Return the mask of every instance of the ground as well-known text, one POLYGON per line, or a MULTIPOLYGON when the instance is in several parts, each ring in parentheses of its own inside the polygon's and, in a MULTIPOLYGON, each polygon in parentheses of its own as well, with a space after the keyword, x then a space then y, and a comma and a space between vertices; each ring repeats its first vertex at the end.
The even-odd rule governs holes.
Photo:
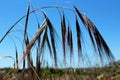
MULTIPOLYGON (((41 69, 40 75, 39 73, 41 79, 44 80, 120 80, 120 64, 111 64, 110 66, 99 68, 93 68, 79 69, 75 69, 71 68, 67 69, 57 69, 49 68, 41 69)), ((31 69, 21 70, 20 70, 17 72, 15 73, 11 71, 14 69, 8 68, 3 68, 5 69, 0 69, 0 80, 37 80, 36 76, 32 70, 31 69)))

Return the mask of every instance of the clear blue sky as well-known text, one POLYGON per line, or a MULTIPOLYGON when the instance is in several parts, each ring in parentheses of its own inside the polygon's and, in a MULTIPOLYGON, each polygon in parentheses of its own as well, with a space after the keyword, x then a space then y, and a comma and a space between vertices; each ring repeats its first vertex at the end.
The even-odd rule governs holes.
MULTIPOLYGON (((113 56, 114 54, 116 60, 120 60, 120 36, 119 38, 120 32, 120 0, 85 0, 50 0, 30 0, 31 4, 32 4, 32 8, 40 8, 41 6, 52 5, 59 5, 63 6, 68 7, 72 4, 78 5, 77 6, 81 12, 87 15, 94 23, 97 27, 100 32, 109 46, 113 53, 113 56), (63 5, 63 1, 64 3, 66 5, 63 5)), ((0 3, 0 40, 3 35, 9 28, 13 23, 26 13, 27 8, 28 4, 28 0, 1 0, 0 3)), ((11 41, 8 36, 8 38, 0 44, 0 56, 7 56, 9 55, 15 57, 14 48, 13 44, 9 44, 11 43, 11 41)), ((3 67, 7 67, 12 66, 13 63, 11 59, 0 59, 0 68, 3 67)), ((21 50, 19 50, 20 52, 21 53, 21 50)), ((22 54, 20 54, 21 57, 22 54)))

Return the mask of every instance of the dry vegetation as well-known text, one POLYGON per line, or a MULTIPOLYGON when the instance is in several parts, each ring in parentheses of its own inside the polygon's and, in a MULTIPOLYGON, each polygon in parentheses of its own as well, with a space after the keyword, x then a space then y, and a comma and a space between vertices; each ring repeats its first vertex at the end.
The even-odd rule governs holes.
MULTIPOLYGON (((97 68, 93 68, 79 69, 75 69, 71 68, 67 69, 56 69, 45 67, 47 68, 41 69, 40 76, 41 76, 41 80, 120 80, 120 64, 117 65, 113 65, 108 67, 97 68)), ((11 69, 11 68, 6 69, 8 68, 4 69, 1 69, 0 72, 0 80, 37 80, 35 74, 31 72, 31 70, 30 69, 20 70, 16 73, 10 73, 11 69), (9 73, 7 76, 6 73, 9 73)))
MULTIPOLYGON (((14 23, 0 40, 0 44, 4 39, 5 41, 6 36, 11 33, 18 23, 24 19, 25 19, 24 28, 23 26, 22 32, 23 34, 22 38, 23 56, 19 62, 18 59, 18 52, 16 44, 14 40, 13 38, 13 40, 15 45, 16 55, 14 69, 9 68, 3 69, 0 70, 0 80, 116 80, 120 78, 120 67, 118 66, 107 67, 101 68, 80 69, 71 69, 73 68, 67 69, 66 67, 67 61, 69 58, 69 62, 72 63, 72 61, 75 61, 73 57, 74 54, 78 54, 78 62, 82 59, 83 59, 88 56, 83 56, 84 50, 83 52, 84 46, 84 39, 82 35, 82 34, 87 33, 90 40, 96 56, 100 58, 101 61, 108 60, 108 62, 114 62, 114 58, 111 51, 103 38, 97 28, 89 18, 85 15, 80 12, 78 8, 77 8, 74 4, 72 9, 58 6, 49 6, 40 8, 33 10, 30 9, 30 5, 29 3, 28 8, 26 14, 14 23), (38 11, 41 11, 40 16, 42 16, 42 22, 39 22, 39 17, 36 21, 38 25, 33 27, 37 27, 37 29, 35 33, 31 39, 29 35, 30 32, 28 28, 29 26, 29 22, 30 18, 29 18, 31 14, 36 14, 34 13, 38 11), (49 14, 53 15, 53 13, 47 13, 46 9, 55 9, 58 11, 54 13, 59 15, 60 19, 59 21, 58 21, 60 25, 58 29, 62 30, 58 33, 55 28, 56 28, 55 23, 51 21, 53 20, 47 15, 49 14), (44 61, 45 56, 44 55, 44 51, 46 50, 46 46, 48 51, 47 56, 48 54, 50 58, 49 58, 52 62, 53 63, 52 68, 47 67, 43 69, 45 63, 48 63, 44 61), (58 53, 57 49, 58 41, 62 42, 61 44, 63 52, 60 54, 62 58, 58 58, 58 53), (68 17, 72 16, 71 15, 65 14, 67 10, 74 14, 74 26, 71 26, 71 22, 68 17), (36 48, 35 56, 36 54, 36 65, 33 65, 32 52, 33 46, 35 50, 36 48), (57 69, 57 68, 60 64, 59 65, 59 61, 62 61, 62 65, 66 69, 57 69), (80 25, 82 22, 86 31, 87 32, 82 33, 82 29, 80 25), (23 69, 21 70, 20 71, 18 67, 23 61, 23 69), (74 53, 74 48, 72 47, 77 46, 77 53, 74 53), (75 40, 73 35, 76 35, 76 41, 73 40, 75 40), (27 67, 26 69, 25 65, 27 60, 27 67), (74 32, 72 28, 75 28, 75 32, 74 32), (63 57, 63 61, 61 60, 63 57), (61 38, 60 39, 60 40, 57 39, 61 38), (76 43, 77 45, 74 44, 76 43)), ((13 58, 10 56, 6 56, 10 58, 13 58)), ((19 35, 15 35, 18 36, 19 38, 19 35)), ((6 57, 2 57, 5 58, 7 58, 6 57)), ((81 64, 79 63, 77 63, 77 64, 81 64)), ((74 65, 71 66, 74 67, 74 65)), ((49 59, 48 62, 49 64, 49 59)))

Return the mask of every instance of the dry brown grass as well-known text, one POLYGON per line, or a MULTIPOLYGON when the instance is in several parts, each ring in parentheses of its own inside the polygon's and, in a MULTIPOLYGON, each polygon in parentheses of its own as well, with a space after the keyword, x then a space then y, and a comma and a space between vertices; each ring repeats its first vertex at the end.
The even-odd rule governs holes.
MULTIPOLYGON (((41 73, 43 73, 41 77, 41 80, 120 80, 120 67, 118 66, 113 66, 111 67, 96 68, 84 69, 76 69, 75 73, 73 70, 74 69, 65 69, 67 70, 63 69, 43 69, 45 70, 41 73)), ((16 73, 12 74, 14 73, 8 74, 10 75, 5 75, 5 69, 0 71, 0 80, 38 80, 33 72, 32 75, 30 69, 26 69, 25 71, 20 71, 16 73)))
MULTIPOLYGON (((18 51, 16 46, 15 44, 16 56, 16 61, 14 61, 15 65, 15 67, 12 72, 6 75, 3 71, 3 74, 1 71, 0 75, 1 79, 8 80, 39 80, 43 79, 48 80, 86 80, 92 79, 93 80, 105 78, 106 79, 113 75, 108 73, 108 75, 100 73, 96 69, 88 71, 82 72, 82 74, 79 74, 66 72, 60 76, 59 73, 52 74, 51 72, 45 70, 41 70, 41 67, 46 67, 44 66, 47 61, 45 63, 46 56, 44 58, 44 51, 46 50, 46 46, 48 48, 49 52, 47 53, 47 57, 50 56, 51 64, 53 63, 52 67, 56 68, 60 65, 62 65, 58 62, 61 61, 63 67, 63 65, 64 65, 66 69, 67 60, 69 60, 69 61, 72 66, 69 67, 74 67, 73 63, 72 65, 72 60, 74 64, 75 62, 74 58, 73 60, 74 55, 73 57, 74 53, 75 55, 77 54, 78 59, 78 63, 76 64, 80 64, 80 59, 83 59, 87 57, 86 55, 84 56, 82 56, 84 52, 83 51, 84 46, 83 45, 82 40, 84 40, 82 37, 83 34, 81 28, 80 23, 81 25, 80 21, 82 22, 86 31, 85 33, 88 33, 89 37, 93 47, 93 49, 97 54, 96 56, 100 58, 101 61, 108 60, 108 62, 110 62, 114 61, 114 58, 111 51, 103 38, 97 28, 89 18, 85 15, 80 12, 78 8, 74 5, 72 5, 73 7, 72 9, 68 8, 61 7, 55 6, 49 6, 36 9, 31 11, 30 5, 29 3, 28 8, 26 14, 14 23, 3 36, 0 40, 0 43, 8 36, 16 25, 25 18, 25 21, 23 30, 23 34, 22 41, 23 39, 22 46, 23 50, 22 52, 23 55, 20 61, 20 63, 18 63, 18 51), (40 15, 44 17, 42 19, 38 18, 37 22, 37 26, 33 26, 38 28, 33 36, 33 38, 30 38, 28 31, 29 31, 28 26, 29 28, 29 18, 33 12, 34 13, 38 11, 42 12, 41 13, 40 15), (49 14, 51 14, 52 17, 54 15, 52 11, 52 13, 47 13, 46 8, 49 9, 49 8, 53 9, 54 8, 58 11, 60 19, 59 21, 58 21, 60 25, 60 28, 56 28, 61 30, 59 33, 56 29, 55 23, 52 20, 48 15, 49 14), (36 64, 34 69, 33 65, 32 52, 33 46, 36 50, 37 51, 33 54, 37 55, 36 58, 36 64), (72 22, 71 23, 71 19, 67 18, 68 16, 71 17, 69 14, 65 14, 67 9, 69 12, 70 10, 73 14, 74 13, 75 20, 72 22), (58 50, 58 46, 57 48, 58 43, 57 41, 60 37, 61 43, 62 49, 60 49, 64 52, 59 53, 58 50), (19 72, 18 67, 23 61, 23 72, 19 72), (29 68, 30 69, 25 69, 25 58, 27 58, 27 68, 29 68), (77 48, 77 52, 74 52, 74 46, 78 47, 77 48), (40 26, 39 23, 38 19, 43 20, 40 26), (69 24, 74 22, 75 23, 74 26, 72 26, 69 24), (62 55, 60 59, 58 56, 58 55, 62 55), (76 28, 74 32, 72 28, 76 28), (64 60, 62 62, 62 57, 64 60), (76 35, 76 37, 72 36, 75 35, 76 35), (14 70, 15 68, 15 72, 14 70)), ((57 12, 55 12, 55 16, 56 14, 57 12)), ((19 38, 19 35, 15 35, 18 36, 19 38)), ((48 61, 49 64, 49 59, 48 61)))

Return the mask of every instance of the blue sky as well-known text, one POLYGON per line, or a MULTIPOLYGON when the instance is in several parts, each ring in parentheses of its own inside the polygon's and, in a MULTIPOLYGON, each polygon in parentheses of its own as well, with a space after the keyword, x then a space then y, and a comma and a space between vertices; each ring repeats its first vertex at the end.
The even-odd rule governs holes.
MULTIPOLYGON (((120 36, 119 38, 120 30, 120 9, 119 4, 120 6, 120 1, 118 0, 83 0, 49 0, 30 0, 30 1, 32 5, 32 9, 38 8, 49 5, 58 5, 67 7, 71 7, 71 3, 72 4, 78 5, 77 6, 81 12, 87 15, 94 23, 97 27, 100 32, 109 46, 114 55, 116 60, 120 60, 120 36), (64 5, 63 3, 64 1, 64 5)), ((13 23, 25 14, 26 14, 26 12, 29 0, 1 0, 0 3, 0 40, 3 35, 9 28, 13 23)), ((0 56, 7 56, 9 55, 15 57, 15 54, 13 49, 14 45, 9 43, 11 43, 11 41, 8 36, 0 45, 0 56)), ((12 66, 13 63, 12 60, 8 59, 0 59, 0 67, 7 67, 12 66)), ((19 50, 20 52, 21 53, 21 50, 19 50)), ((21 57, 22 54, 20 54, 21 57)), ((20 46, 20 43, 19 44, 20 46)))

